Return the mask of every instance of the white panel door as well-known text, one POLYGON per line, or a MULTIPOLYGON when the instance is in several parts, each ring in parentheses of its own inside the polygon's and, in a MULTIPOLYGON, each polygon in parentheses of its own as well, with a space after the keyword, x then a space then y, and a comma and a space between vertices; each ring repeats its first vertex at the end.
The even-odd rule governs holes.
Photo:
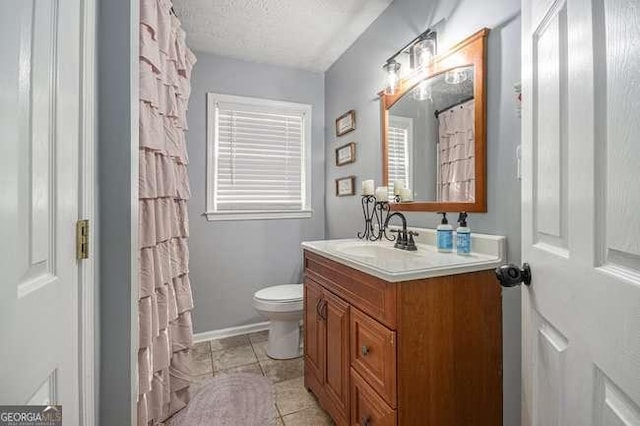
POLYGON ((640 425, 640 1, 634 0, 522 0, 523 98, 523 153, 522 227, 523 259, 531 265, 533 278, 531 286, 523 289, 523 425, 549 426, 640 425))
POLYGON ((62 404, 64 425, 78 425, 78 266, 75 257, 75 225, 78 214, 78 164, 80 80, 80 0, 17 0, 4 5, 0 17, 0 324, 0 404, 62 404))

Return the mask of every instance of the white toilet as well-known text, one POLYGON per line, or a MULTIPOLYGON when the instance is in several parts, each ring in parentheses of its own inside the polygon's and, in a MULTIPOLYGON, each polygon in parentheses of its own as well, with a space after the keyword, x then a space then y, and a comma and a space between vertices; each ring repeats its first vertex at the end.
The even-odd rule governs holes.
POLYGON ((276 359, 289 359, 301 356, 300 343, 300 321, 303 316, 303 284, 289 284, 269 287, 257 291, 254 295, 254 308, 262 315, 270 320, 270 325, 267 349, 267 356, 276 359))

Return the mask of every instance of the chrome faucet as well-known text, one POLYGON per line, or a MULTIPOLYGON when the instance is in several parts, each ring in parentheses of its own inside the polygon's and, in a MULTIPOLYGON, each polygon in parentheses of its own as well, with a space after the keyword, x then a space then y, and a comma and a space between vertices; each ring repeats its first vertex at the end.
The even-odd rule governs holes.
POLYGON ((388 216, 384 224, 384 229, 388 228, 389 222, 394 216, 398 216, 402 222, 402 230, 392 230, 392 232, 397 232, 398 234, 394 247, 404 250, 413 251, 417 250, 413 237, 418 235, 418 233, 411 231, 407 231, 407 221, 405 216, 400 212, 394 212, 388 216))

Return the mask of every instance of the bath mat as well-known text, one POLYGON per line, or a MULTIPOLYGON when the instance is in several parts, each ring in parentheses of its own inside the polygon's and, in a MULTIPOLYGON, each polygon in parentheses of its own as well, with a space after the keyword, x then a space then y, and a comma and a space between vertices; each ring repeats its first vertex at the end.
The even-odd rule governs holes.
POLYGON ((275 404, 275 390, 271 381, 267 378, 259 375, 239 373, 215 377, 205 383, 192 397, 188 405, 164 424, 170 426, 275 426, 277 415, 275 404))

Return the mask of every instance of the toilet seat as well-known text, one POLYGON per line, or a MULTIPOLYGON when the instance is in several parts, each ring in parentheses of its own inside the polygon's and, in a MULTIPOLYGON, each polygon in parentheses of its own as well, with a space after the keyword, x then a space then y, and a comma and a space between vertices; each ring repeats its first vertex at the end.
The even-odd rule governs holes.
POLYGON ((281 302, 299 301, 303 299, 303 289, 302 284, 288 284, 286 285, 280 285, 264 288, 255 293, 254 298, 264 301, 281 302))
POLYGON ((303 284, 288 284, 269 287, 257 291, 254 295, 254 306, 259 310, 270 312, 287 312, 303 310, 303 284))

